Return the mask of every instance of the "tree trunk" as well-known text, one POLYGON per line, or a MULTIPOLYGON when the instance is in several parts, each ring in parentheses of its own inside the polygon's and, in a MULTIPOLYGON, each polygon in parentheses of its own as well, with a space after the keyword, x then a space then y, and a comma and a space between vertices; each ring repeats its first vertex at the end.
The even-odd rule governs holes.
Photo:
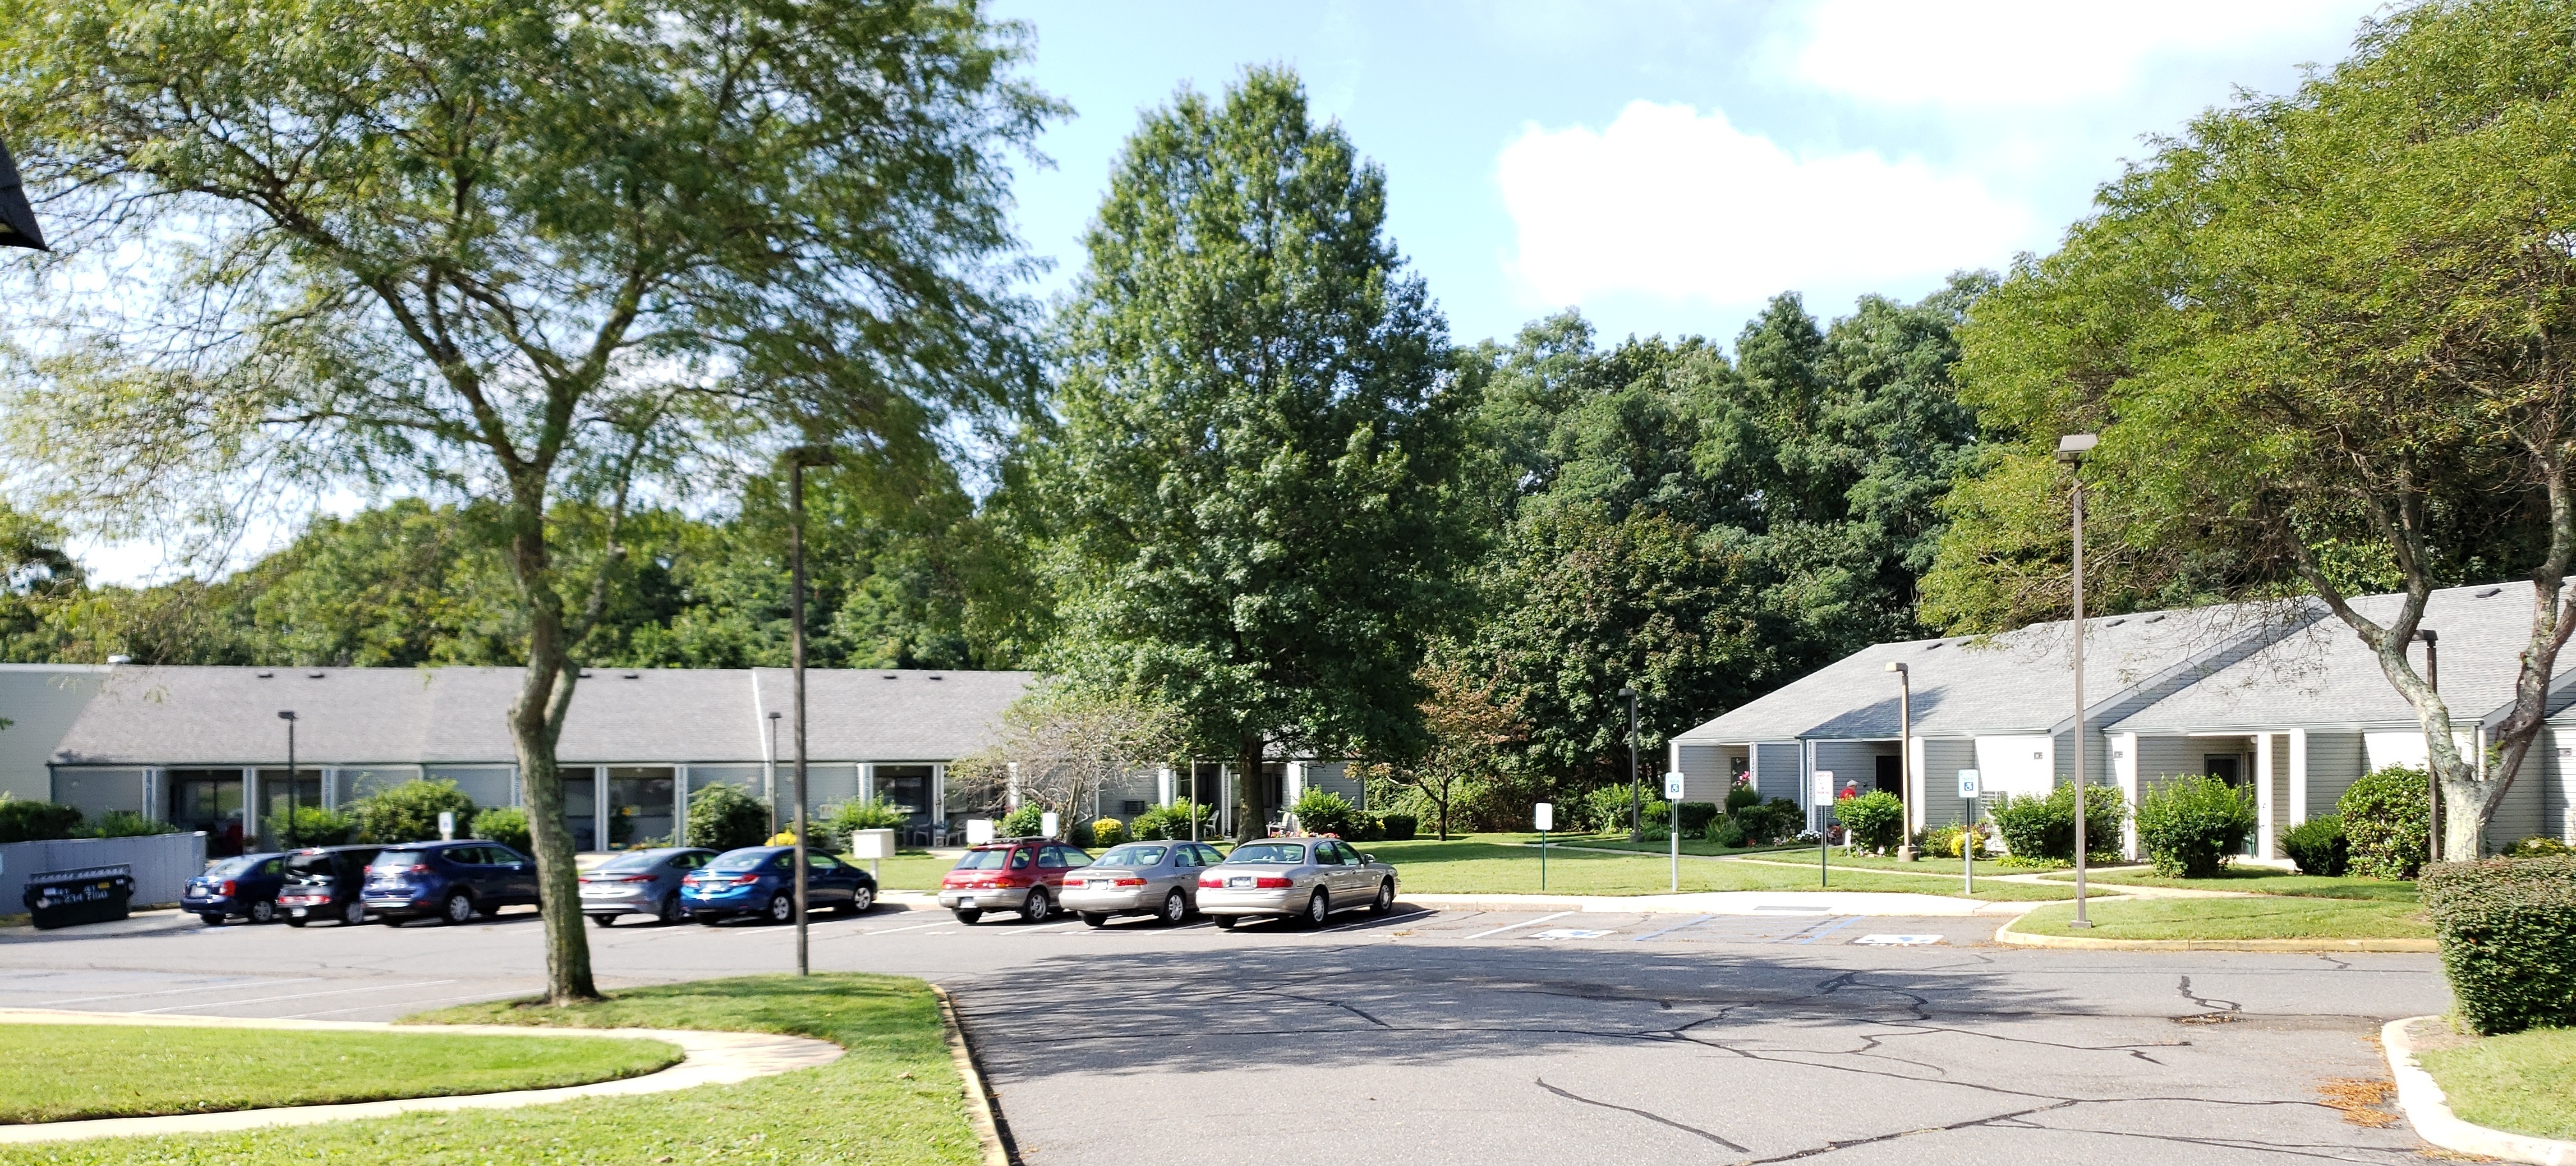
POLYGON ((513 540, 513 555, 531 615, 528 659, 521 688, 509 710, 509 725, 518 759, 531 842, 537 869, 547 957, 547 1005, 560 1006, 601 999, 594 982, 580 908, 574 845, 564 818, 564 795, 556 754, 562 719, 579 676, 569 660, 559 596, 549 582, 542 527, 523 525, 513 540))
POLYGON ((2472 777, 2464 781, 2442 780, 2441 860, 2449 861, 2476 861, 2484 855, 2484 837, 2489 815, 2488 799, 2495 791, 2496 780, 2492 776, 2483 783, 2472 777))
POLYGON ((1266 836, 1268 804, 1266 782, 1263 772, 1263 739, 1255 734, 1246 734, 1240 739, 1236 764, 1237 797, 1234 837, 1238 844, 1266 836))

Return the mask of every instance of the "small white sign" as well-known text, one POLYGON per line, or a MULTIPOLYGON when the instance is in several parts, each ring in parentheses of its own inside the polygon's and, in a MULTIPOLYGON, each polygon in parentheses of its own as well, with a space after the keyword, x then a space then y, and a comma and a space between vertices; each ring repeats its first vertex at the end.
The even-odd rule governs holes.
POLYGON ((442 840, 453 840, 454 836, 455 822, 454 813, 450 811, 441 811, 438 815, 438 826, 442 840))
POLYGON ((1958 788, 1958 796, 1963 799, 1974 799, 1980 796, 1980 771, 1976 769, 1962 769, 1957 772, 1958 788))
POLYGON ((1813 801, 1822 804, 1832 802, 1834 795, 1834 772, 1829 770, 1815 770, 1812 776, 1813 801))
POLYGON ((1540 802, 1535 804, 1534 810, 1535 830, 1545 832, 1554 830, 1552 802, 1540 802))
POLYGON ((965 834, 967 846, 977 846, 987 844, 993 840, 995 833, 995 825, 992 819, 975 818, 967 820, 965 824, 965 834))
POLYGON ((1666 772, 1664 776, 1664 797, 1669 802, 1678 802, 1684 795, 1685 787, 1683 774, 1679 772, 1666 772))
POLYGON ((1058 835, 1060 824, 1060 817, 1055 811, 1042 812, 1041 827, 1041 832, 1044 836, 1052 838, 1058 835))

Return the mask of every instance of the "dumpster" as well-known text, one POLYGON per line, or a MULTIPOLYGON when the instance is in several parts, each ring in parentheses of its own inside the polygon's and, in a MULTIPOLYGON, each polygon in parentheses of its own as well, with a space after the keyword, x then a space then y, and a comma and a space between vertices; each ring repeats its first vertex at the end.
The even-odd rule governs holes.
POLYGON ((29 876, 22 896, 36 929, 45 929, 128 918, 135 883, 128 864, 117 864, 70 870, 39 873, 29 876))

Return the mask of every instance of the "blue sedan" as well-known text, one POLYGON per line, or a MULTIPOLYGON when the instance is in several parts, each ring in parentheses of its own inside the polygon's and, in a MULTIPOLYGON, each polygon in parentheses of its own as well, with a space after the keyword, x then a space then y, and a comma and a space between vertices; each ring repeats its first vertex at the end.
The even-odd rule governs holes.
MULTIPOLYGON (((697 922, 711 925, 731 917, 749 915, 779 924, 794 921, 793 846, 764 846, 727 851, 681 881, 680 903, 697 922)), ((807 893, 809 910, 835 909, 853 915, 870 910, 878 893, 875 880, 866 870, 826 854, 808 853, 807 893)))
POLYGON ((284 853, 257 853, 218 861, 186 885, 180 901, 182 910, 197 915, 208 925, 218 925, 231 917, 243 917, 256 924, 270 923, 280 917, 276 899, 284 883, 284 853))

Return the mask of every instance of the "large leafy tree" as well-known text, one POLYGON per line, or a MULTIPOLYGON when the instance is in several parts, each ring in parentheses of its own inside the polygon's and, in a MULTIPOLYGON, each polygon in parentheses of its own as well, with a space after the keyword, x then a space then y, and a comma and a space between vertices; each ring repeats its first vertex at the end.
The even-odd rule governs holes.
POLYGON ((525 639, 525 679, 510 711, 546 908, 550 1000, 594 996, 554 750, 588 641, 626 576, 622 522, 638 497, 723 479, 787 446, 831 440, 898 458, 919 457, 954 413, 999 411, 1018 391, 1005 160, 1028 141, 1051 106, 1010 77, 1020 35, 985 22, 971 3, 770 4, 747 0, 656 0, 619 4, 503 0, 113 0, 75 6, 0 1, 0 135, 26 145, 25 171, 71 268, 13 290, 12 334, 27 335, 6 409, 12 450, 58 483, 57 512, 105 520, 140 516, 225 517, 254 495, 299 488, 404 488, 482 503, 507 562, 525 639))
POLYGON ((1261 766, 1275 747, 1336 753, 1400 753, 1419 747, 1418 667, 1425 638, 1457 609, 1456 573, 1473 529, 1455 488, 1462 454, 1456 402, 1445 390, 1445 330, 1425 291, 1384 236, 1385 181, 1336 127, 1312 123, 1300 83, 1285 71, 1251 70, 1217 102, 1190 91, 1148 116, 1122 152, 1088 244, 1089 264, 1064 315, 1061 440, 1046 453, 1066 668, 1092 684, 1147 692, 1184 715, 1192 745, 1237 765, 1238 835, 1258 835, 1269 807, 1261 766))
POLYGON ((2576 619, 2567 577, 2576 548, 2576 500, 2568 470, 2576 448, 2576 258, 2576 6, 2559 0, 2419 4, 2366 27, 2351 58, 2284 97, 2251 97, 2202 117, 2107 189, 2054 255, 2024 265, 1978 309, 1964 342, 1966 389, 2006 440, 1993 470, 1959 498, 1961 542, 1945 551, 1943 590, 1963 613, 2045 614, 2056 604, 2031 577, 2061 574, 2064 478, 2047 465, 2058 433, 2099 430, 2102 446, 2083 472, 2114 521, 2101 533, 2129 593, 2314 594, 2359 638, 2419 716, 2448 808, 2445 855, 2476 857, 2485 823, 2514 781, 2548 710, 2548 682, 2576 619), (2498 761, 2483 767, 2455 745, 2452 709, 2409 662, 2430 591, 2441 585, 2519 575, 2536 586, 2512 704, 2491 735, 2498 761), (2403 600, 2381 619, 2364 616, 2349 601, 2362 590, 2399 590, 2403 600), (1957 582, 1951 572, 1997 574, 1998 584, 1957 582))

